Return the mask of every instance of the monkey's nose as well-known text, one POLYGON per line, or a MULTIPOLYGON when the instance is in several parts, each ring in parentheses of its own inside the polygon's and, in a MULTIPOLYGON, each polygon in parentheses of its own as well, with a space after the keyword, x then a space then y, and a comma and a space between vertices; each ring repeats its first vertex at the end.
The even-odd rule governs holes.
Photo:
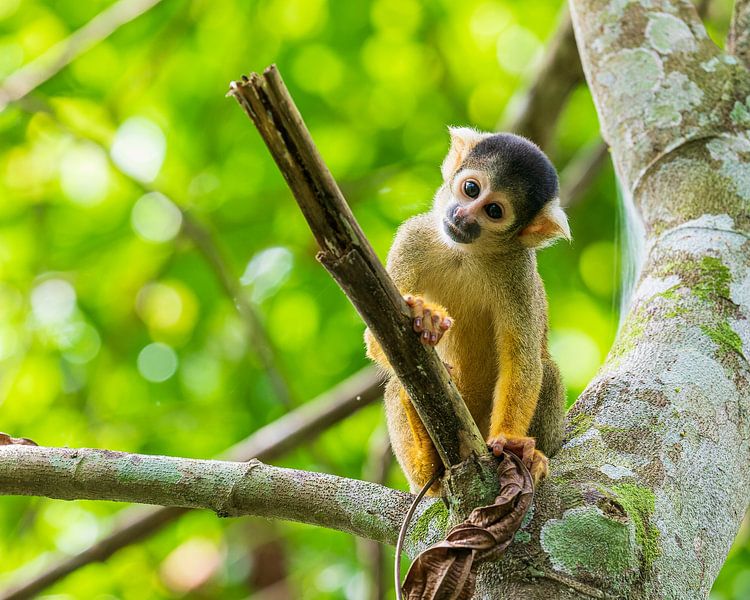
POLYGON ((461 221, 465 219, 468 214, 467 209, 459 205, 457 205, 454 209, 452 214, 453 220, 457 221, 461 221))

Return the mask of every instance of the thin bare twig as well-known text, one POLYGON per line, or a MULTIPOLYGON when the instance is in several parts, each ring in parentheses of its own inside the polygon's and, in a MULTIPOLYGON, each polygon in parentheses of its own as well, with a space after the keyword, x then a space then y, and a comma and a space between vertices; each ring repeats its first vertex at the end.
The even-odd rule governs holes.
POLYGON ((237 278, 230 271, 227 261, 210 231, 196 220, 188 211, 181 209, 183 217, 182 232, 184 236, 191 240, 211 268, 225 293, 235 306, 245 326, 246 335, 262 364, 277 398, 289 409, 293 404, 293 399, 285 378, 277 366, 270 339, 255 309, 243 293, 237 278))
MULTIPOLYGON (((271 460, 319 434, 361 408, 372 403, 382 395, 382 385, 375 368, 365 368, 321 396, 303 405, 254 433, 231 448, 222 456, 235 461, 256 458, 266 461, 271 460)), ((47 587, 59 581, 74 571, 94 562, 104 561, 123 548, 149 537, 184 514, 188 510, 183 508, 139 508, 126 511, 112 533, 84 551, 55 563, 39 575, 13 585, 5 592, 0 594, 0 600, 19 600, 31 598, 47 587)))
MULTIPOLYGON (((220 288, 236 308, 244 324, 245 334, 268 377, 276 398, 287 408, 294 406, 294 399, 285 378, 278 367, 272 343, 254 306, 247 300, 237 282, 238 278, 233 275, 228 261, 211 232, 180 204, 175 203, 182 216, 182 226, 180 233, 192 243, 206 262, 219 284, 220 288)), ((107 147, 100 142, 64 124, 52 105, 36 97, 32 103, 34 110, 46 112, 66 132, 99 148, 107 158, 110 167, 118 172, 143 193, 159 193, 167 197, 174 197, 168 191, 136 179, 119 167, 112 159, 107 147)))
POLYGON ((118 29, 146 12, 161 2, 161 0, 120 0, 93 18, 85 25, 63 40, 53 46, 41 55, 7 77, 0 85, 0 112, 9 104, 26 96, 40 85, 52 78, 66 66, 88 50, 109 36, 118 29))

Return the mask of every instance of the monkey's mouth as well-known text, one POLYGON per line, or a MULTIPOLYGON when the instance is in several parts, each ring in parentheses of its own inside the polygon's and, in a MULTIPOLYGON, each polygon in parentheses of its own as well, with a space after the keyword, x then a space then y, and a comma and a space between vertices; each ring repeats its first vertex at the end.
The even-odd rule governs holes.
POLYGON ((465 229, 457 226, 449 220, 444 218, 443 221, 443 226, 445 231, 452 240, 458 243, 467 244, 472 243, 479 236, 480 230, 479 225, 475 222, 468 224, 465 229))

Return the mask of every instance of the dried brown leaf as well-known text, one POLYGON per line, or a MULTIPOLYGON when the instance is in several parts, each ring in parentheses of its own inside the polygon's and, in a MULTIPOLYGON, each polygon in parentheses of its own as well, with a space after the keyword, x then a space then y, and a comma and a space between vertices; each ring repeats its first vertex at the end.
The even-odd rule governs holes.
POLYGON ((38 446, 35 442, 27 438, 14 438, 7 434, 0 431, 0 445, 21 445, 38 446))
POLYGON ((497 474, 500 482, 500 492, 492 505, 475 508, 465 521, 454 527, 448 532, 445 539, 422 552, 412 564, 403 586, 404 597, 408 600, 468 600, 473 595, 477 565, 484 560, 495 558, 509 546, 531 504, 533 497, 533 482, 528 470, 519 458, 513 454, 505 452, 498 464, 497 474))

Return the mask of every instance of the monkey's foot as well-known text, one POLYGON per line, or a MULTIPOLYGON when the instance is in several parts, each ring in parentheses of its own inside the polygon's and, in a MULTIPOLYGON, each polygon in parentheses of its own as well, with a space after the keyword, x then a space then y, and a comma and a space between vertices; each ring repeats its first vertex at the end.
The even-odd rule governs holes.
POLYGON ((501 456, 503 451, 506 450, 521 458, 524 464, 529 470, 536 486, 548 473, 548 458, 541 452, 535 449, 535 438, 520 436, 514 436, 501 434, 496 437, 489 440, 488 445, 491 452, 497 457, 501 456))
POLYGON ((453 324, 453 319, 449 316, 444 308, 436 304, 426 302, 423 298, 418 296, 406 295, 404 299, 410 308, 413 324, 414 331, 421 334, 420 338, 422 343, 426 345, 435 346, 453 324))
POLYGON ((5 445, 21 445, 38 446, 35 442, 27 438, 14 438, 5 433, 0 432, 0 446, 5 445))

